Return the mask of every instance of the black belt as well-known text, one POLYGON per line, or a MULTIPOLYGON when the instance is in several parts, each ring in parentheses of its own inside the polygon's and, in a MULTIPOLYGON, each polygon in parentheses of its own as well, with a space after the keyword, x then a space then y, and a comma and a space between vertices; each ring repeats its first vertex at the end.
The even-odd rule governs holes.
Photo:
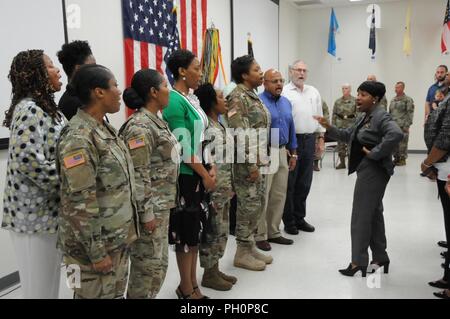
POLYGON ((317 134, 315 133, 305 133, 303 134, 295 134, 299 137, 305 137, 314 136, 317 134))

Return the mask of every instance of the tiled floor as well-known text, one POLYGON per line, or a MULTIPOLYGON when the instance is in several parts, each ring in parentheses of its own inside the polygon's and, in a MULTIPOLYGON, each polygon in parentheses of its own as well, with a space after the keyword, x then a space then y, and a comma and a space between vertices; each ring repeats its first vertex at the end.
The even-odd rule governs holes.
MULTIPOLYGON (((327 152, 321 172, 315 173, 311 193, 308 200, 307 220, 317 228, 315 233, 301 233, 296 236, 286 236, 295 240, 294 246, 273 245, 271 253, 275 261, 263 272, 252 272, 235 268, 232 264, 235 248, 234 236, 230 238, 226 253, 221 262, 222 271, 238 276, 238 282, 230 292, 219 292, 204 288, 204 293, 214 298, 405 298, 433 298, 432 292, 437 290, 427 286, 427 281, 439 279, 444 271, 439 267, 443 261, 438 254, 443 250, 436 245, 437 241, 444 239, 444 231, 442 211, 437 195, 436 184, 420 177, 418 172, 423 155, 411 155, 407 167, 396 168, 396 173, 389 183, 384 202, 389 255, 391 259, 391 273, 371 276, 366 279, 360 277, 352 278, 341 276, 336 270, 347 266, 350 261, 350 218, 353 188, 356 176, 348 177, 345 171, 335 171, 332 166, 332 154, 327 152)), ((158 298, 176 298, 175 289, 178 284, 178 275, 174 253, 170 252, 168 275, 158 298)), ((60 298, 71 298, 71 293, 62 280, 60 298)), ((20 298, 21 294, 19 289, 3 298, 20 298)), ((200 281, 202 272, 199 268, 198 276, 200 281)))

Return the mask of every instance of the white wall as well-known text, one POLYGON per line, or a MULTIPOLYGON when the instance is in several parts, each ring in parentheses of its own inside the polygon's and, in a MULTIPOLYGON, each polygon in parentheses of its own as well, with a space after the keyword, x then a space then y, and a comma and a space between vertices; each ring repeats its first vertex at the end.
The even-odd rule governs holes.
POLYGON ((394 86, 397 81, 404 81, 406 85, 406 93, 414 99, 416 106, 416 110, 410 138, 410 150, 424 150, 423 132, 424 103, 427 90, 432 83, 436 66, 440 64, 450 64, 449 57, 440 55, 440 41, 441 27, 444 16, 445 1, 437 0, 412 0, 411 26, 413 51, 411 57, 405 57, 402 51, 403 35, 407 5, 407 0, 395 2, 380 3, 382 28, 377 30, 377 52, 375 61, 371 61, 368 49, 369 31, 365 23, 368 16, 366 12, 366 5, 357 5, 349 7, 338 7, 334 9, 340 25, 340 33, 336 36, 338 57, 342 58, 341 62, 334 61, 327 51, 327 45, 330 9, 301 10, 298 15, 299 25, 293 41, 298 41, 297 57, 305 60, 310 68, 309 83, 317 87, 330 107, 334 101, 341 94, 340 87, 342 83, 347 82, 352 83, 354 94, 358 85, 365 80, 369 72, 377 75, 379 81, 384 82, 387 87, 387 96, 390 100, 394 95, 394 86))

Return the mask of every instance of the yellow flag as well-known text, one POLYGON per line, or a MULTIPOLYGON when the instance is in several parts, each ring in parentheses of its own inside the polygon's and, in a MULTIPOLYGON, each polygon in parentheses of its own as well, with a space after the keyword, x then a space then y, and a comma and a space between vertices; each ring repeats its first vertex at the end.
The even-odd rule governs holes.
POLYGON ((404 35, 403 44, 403 51, 407 56, 411 55, 412 50, 411 41, 411 1, 408 6, 406 18, 406 22, 404 35))

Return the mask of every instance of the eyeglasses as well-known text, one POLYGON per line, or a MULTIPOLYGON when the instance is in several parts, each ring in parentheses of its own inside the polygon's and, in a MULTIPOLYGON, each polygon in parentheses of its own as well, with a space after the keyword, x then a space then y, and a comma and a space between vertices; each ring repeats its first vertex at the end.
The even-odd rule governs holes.
POLYGON ((292 68, 291 70, 299 73, 302 72, 306 73, 309 71, 306 69, 296 68, 292 68))
POLYGON ((283 84, 285 83, 285 79, 276 79, 272 80, 265 80, 268 82, 274 84, 280 83, 283 84))

